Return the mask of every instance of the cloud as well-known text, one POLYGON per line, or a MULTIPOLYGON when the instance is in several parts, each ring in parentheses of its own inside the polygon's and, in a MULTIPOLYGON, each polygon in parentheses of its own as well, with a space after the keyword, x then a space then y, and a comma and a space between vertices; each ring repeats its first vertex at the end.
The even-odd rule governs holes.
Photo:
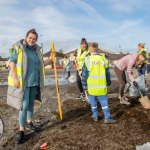
POLYGON ((16 0, 0 0, 0 5, 6 5, 17 4, 19 2, 16 0))
MULTIPOLYGON (((70 47, 70 40, 67 44, 68 44, 68 49, 72 48, 74 44, 77 46, 79 45, 79 39, 83 36, 87 36, 89 34, 93 34, 87 30, 88 26, 92 28, 96 26, 95 21, 98 17, 97 25, 102 26, 109 26, 110 24, 104 17, 97 12, 94 8, 84 1, 79 1, 73 0, 69 1, 71 2, 61 1, 61 4, 56 5, 55 1, 60 2, 59 0, 53 1, 36 1, 38 5, 33 5, 33 1, 28 3, 29 6, 24 9, 23 10, 19 0, 14 0, 12 1, 8 0, 0 6, 0 13, 3 13, 4 15, 0 17, 0 36, 4 37, 0 42, 0 51, 1 53, 4 49, 8 50, 15 41, 21 38, 23 38, 27 30, 34 27, 38 30, 39 34, 43 34, 43 41, 46 43, 45 41, 55 41, 59 44, 58 47, 67 49, 67 46, 58 41, 64 41, 72 39, 78 42, 72 43, 70 47), (77 9, 82 12, 82 14, 78 13, 77 9), (20 6, 20 9, 16 9, 16 8, 20 6), (88 17, 90 19, 87 19, 87 15, 88 17)), ((45 43, 45 50, 49 49, 49 45, 45 43)))
POLYGON ((15 41, 25 37, 24 36, 27 30, 34 27, 35 28, 39 31, 39 33, 43 34, 43 37, 52 41, 53 40, 68 39, 75 38, 75 30, 71 28, 67 21, 67 17, 52 5, 36 6, 31 10, 30 11, 23 9, 24 10, 17 9, 14 7, 12 7, 12 5, 18 4, 17 2, 19 1, 15 0, 11 4, 11 7, 8 0, 0 6, 0 14, 4 13, 4 16, 0 15, 0 29, 1 27, 0 34, 1 39, 0 42, 0 53, 4 52, 8 53, 8 50, 15 41))
POLYGON ((108 3, 110 8, 113 10, 121 12, 131 12, 140 7, 141 6, 140 3, 141 5, 141 0, 107 0, 108 3))
POLYGON ((58 40, 62 39, 62 36, 65 39, 75 38, 75 33, 74 35, 75 30, 71 28, 67 22, 67 18, 61 12, 57 10, 53 7, 49 6, 45 7, 38 7, 31 11, 31 15, 34 21, 32 21, 40 26, 41 26, 41 30, 46 34, 52 35, 50 37, 54 39, 58 39, 58 40))
MULTIPOLYGON (((25 0, 0 0, 0 54, 5 52, 8 56, 8 51, 12 44, 18 40, 24 38, 26 33, 29 29, 33 28, 37 29, 38 33, 43 36, 38 37, 43 39, 45 51, 48 51, 50 46, 50 42, 55 41, 57 49, 62 48, 67 51, 78 47, 82 37, 86 37, 90 41, 95 41, 99 42, 103 47, 112 48, 118 47, 120 44, 124 49, 128 47, 133 48, 138 41, 147 41, 149 33, 145 31, 150 30, 148 25, 149 21, 146 22, 145 17, 146 15, 148 20, 150 19, 145 11, 149 10, 150 2, 146 1, 142 2, 142 0, 131 0, 133 1, 125 0, 108 0, 104 1, 100 0, 94 0, 100 3, 94 3, 88 0, 68 0, 70 1, 62 0, 42 0, 33 0, 28 2, 27 4, 25 0), (139 11, 143 10, 139 17, 139 11)), ((42 41, 39 39, 39 43, 42 41)))

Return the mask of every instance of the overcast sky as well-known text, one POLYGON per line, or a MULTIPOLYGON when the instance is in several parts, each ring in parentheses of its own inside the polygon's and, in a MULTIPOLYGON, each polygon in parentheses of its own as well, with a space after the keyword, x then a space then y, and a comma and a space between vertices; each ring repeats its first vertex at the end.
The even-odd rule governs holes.
POLYGON ((31 28, 35 28, 39 34, 39 38, 38 42, 41 43, 41 39, 44 44, 44 51, 47 52, 50 46, 50 43, 54 41, 57 49, 62 48, 65 52, 79 47, 80 39, 85 36, 89 42, 94 41, 99 42, 99 46, 103 48, 117 52, 121 50, 125 52, 135 52, 137 43, 141 42, 145 42, 148 49, 150 49, 150 17, 149 12, 150 4, 150 0, 29 0, 0 0, 0 55, 4 56, 9 55, 9 48, 17 41, 25 37, 26 32, 31 28))

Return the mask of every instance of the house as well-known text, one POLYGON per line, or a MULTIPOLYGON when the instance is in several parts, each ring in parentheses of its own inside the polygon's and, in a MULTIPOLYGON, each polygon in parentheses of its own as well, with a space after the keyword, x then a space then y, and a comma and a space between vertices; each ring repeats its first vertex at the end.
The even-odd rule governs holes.
POLYGON ((70 61, 74 62, 75 60, 75 56, 73 55, 77 54, 77 50, 79 49, 74 49, 76 50, 73 50, 64 54, 67 56, 69 56, 70 61))
MULTIPOLYGON (((112 52, 109 52, 106 50, 99 49, 98 52, 102 55, 106 56, 107 59, 111 61, 119 59, 123 57, 124 56, 126 55, 122 53, 118 54, 116 54, 112 52)), ((75 58, 74 54, 77 54, 77 50, 79 49, 76 49, 71 51, 67 53, 64 54, 70 56, 70 60, 73 61, 75 60, 75 58)))
POLYGON ((6 69, 7 67, 7 63, 8 59, 6 58, 2 58, 0 55, 0 69, 6 69))
MULTIPOLYGON (((62 69, 63 67, 61 63, 61 60, 64 58, 65 54, 62 54, 64 53, 60 50, 59 52, 56 52, 56 65, 58 69, 62 69)), ((43 58, 44 60, 48 59, 48 58, 50 55, 51 51, 48 52, 45 52, 47 53, 43 54, 43 58)), ((52 67, 52 63, 53 65, 52 61, 49 66, 48 64, 45 68, 46 69, 51 69, 52 67)))

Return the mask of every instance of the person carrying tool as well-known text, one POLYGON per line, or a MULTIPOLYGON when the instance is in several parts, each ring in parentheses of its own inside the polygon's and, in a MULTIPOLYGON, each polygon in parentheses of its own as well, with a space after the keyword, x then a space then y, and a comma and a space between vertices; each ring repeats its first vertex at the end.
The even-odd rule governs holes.
POLYGON ((125 70, 128 76, 130 81, 133 82, 134 86, 137 87, 138 87, 138 84, 134 79, 133 75, 132 70, 134 67, 139 68, 145 63, 146 59, 145 55, 141 54, 143 53, 139 54, 136 53, 134 54, 127 55, 120 59, 114 62, 114 71, 117 77, 119 84, 119 95, 120 103, 123 104, 130 105, 130 101, 129 103, 128 100, 124 95, 124 90, 126 82, 127 84, 126 77, 125 70))
POLYGON ((85 58, 89 53, 88 48, 88 44, 85 38, 82 38, 81 43, 80 42, 81 47, 77 50, 77 70, 76 75, 78 88, 80 92, 80 95, 75 99, 79 99, 84 100, 85 97, 84 92, 81 81, 81 78, 82 70, 85 58))
MULTIPOLYGON (((146 48, 145 50, 145 43, 139 43, 138 46, 138 52, 136 53, 141 54, 143 54, 146 58, 147 60, 149 56, 148 57, 148 52, 146 48)), ((145 75, 147 65, 146 67, 147 64, 145 60, 145 64, 144 62, 143 65, 139 68, 138 69, 139 76, 144 75, 145 75)))
POLYGON ((108 92, 107 86, 108 86, 111 84, 109 68, 108 67, 105 57, 97 53, 98 47, 98 43, 93 42, 93 43, 90 44, 90 54, 87 58, 86 56, 85 62, 83 68, 82 77, 82 81, 83 89, 87 91, 89 95, 89 99, 91 107, 92 113, 93 113, 92 117, 94 121, 98 121, 98 111, 96 98, 98 99, 101 105, 103 113, 104 113, 104 123, 108 123, 113 124, 118 122, 112 118, 110 114, 110 111, 108 105, 107 91, 108 92))
POLYGON ((27 128, 31 130, 37 131, 37 127, 33 125, 32 120, 33 113, 34 107, 34 100, 36 99, 41 101, 41 96, 43 91, 44 83, 44 66, 48 65, 52 59, 51 55, 47 60, 43 61, 43 57, 41 52, 40 51, 41 47, 36 44, 36 43, 38 39, 38 35, 35 29, 32 29, 27 32, 26 37, 25 39, 21 40, 13 45, 13 46, 10 50, 10 60, 9 64, 10 68, 10 72, 8 78, 8 86, 7 99, 7 103, 11 101, 15 108, 19 109, 19 124, 20 128, 18 133, 17 136, 16 141, 19 145, 25 141, 25 128, 27 128), (18 106, 15 105, 17 104, 18 106))
POLYGON ((72 66, 72 65, 70 60, 67 55, 66 57, 65 55, 63 63, 64 65, 64 73, 68 72, 67 73, 67 75, 66 79, 68 79, 70 77, 70 73, 72 66))

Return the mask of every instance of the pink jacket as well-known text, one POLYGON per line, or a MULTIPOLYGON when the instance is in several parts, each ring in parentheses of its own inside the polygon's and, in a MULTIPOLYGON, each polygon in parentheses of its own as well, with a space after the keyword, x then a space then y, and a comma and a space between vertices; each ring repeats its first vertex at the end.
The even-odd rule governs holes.
POLYGON ((130 81, 134 81, 134 78, 132 74, 132 70, 136 63, 136 61, 138 54, 131 54, 126 56, 125 56, 122 58, 116 61, 115 64, 118 68, 119 69, 122 71, 126 71, 128 76, 130 80, 130 81))

